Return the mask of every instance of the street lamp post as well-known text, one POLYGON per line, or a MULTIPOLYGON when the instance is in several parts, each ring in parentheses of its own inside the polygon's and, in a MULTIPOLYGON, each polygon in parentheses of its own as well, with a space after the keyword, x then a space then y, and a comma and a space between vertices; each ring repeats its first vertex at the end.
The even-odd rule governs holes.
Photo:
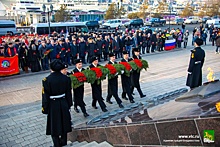
POLYGON ((171 2, 169 5, 169 13, 170 11, 169 16, 169 32, 170 30, 170 25, 171 13, 172 7, 171 6, 171 2))
MULTIPOLYGON (((51 3, 50 8, 51 9, 47 8, 48 21, 49 31, 49 36, 50 34, 50 14, 52 13, 53 9, 53 5, 51 3)), ((44 3, 42 7, 43 9, 45 15, 46 8, 46 5, 44 3)))

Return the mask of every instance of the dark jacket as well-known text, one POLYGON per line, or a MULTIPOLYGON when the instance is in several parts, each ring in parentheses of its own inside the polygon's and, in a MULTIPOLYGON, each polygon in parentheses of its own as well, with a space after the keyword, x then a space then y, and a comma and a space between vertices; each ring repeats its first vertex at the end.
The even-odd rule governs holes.
MULTIPOLYGON (((141 86, 140 85, 139 81, 140 79, 140 72, 136 71, 138 70, 133 70, 133 72, 131 74, 131 82, 132 86, 137 87, 141 86)), ((141 56, 137 57, 136 55, 133 55, 133 59, 142 59, 141 56)))
POLYGON ((70 108, 73 104, 72 100, 71 87, 71 82, 70 78, 60 72, 53 72, 47 77, 42 81, 43 86, 42 91, 42 112, 48 114, 47 117, 47 122, 46 135, 56 135, 56 136, 64 134, 72 131, 71 126, 71 118, 69 110, 70 108), (65 96, 60 98, 52 99, 51 100, 50 96, 54 96, 63 95, 61 94, 65 94, 65 96), (56 79, 58 80, 53 80, 56 79))
POLYGON ((188 69, 189 74, 188 75, 186 85, 190 87, 190 88, 194 88, 202 85, 202 68, 204 63, 205 57, 205 52, 201 47, 197 47, 193 50, 191 50, 191 54, 190 61, 188 69))
POLYGON ((112 43, 112 50, 115 51, 119 51, 120 47, 120 45, 118 39, 116 43, 116 40, 114 39, 112 43))
POLYGON ((87 47, 86 42, 80 42, 79 45, 79 57, 85 57, 87 51, 87 47))
POLYGON ((87 47, 88 51, 88 54, 90 57, 95 55, 95 52, 97 52, 97 48, 96 44, 92 42, 93 43, 89 43, 88 45, 88 49, 87 47))
POLYGON ((74 57, 76 57, 79 52, 79 45, 77 44, 70 43, 71 51, 71 55, 74 57))
MULTIPOLYGON (((73 90, 74 100, 74 104, 75 102, 77 106, 85 106, 85 104, 83 100, 84 96, 84 84, 74 89, 73 90)), ((72 73, 76 73, 80 72, 76 67, 72 72, 72 73)), ((81 71, 84 71, 85 70, 83 67, 81 71)))
POLYGON ((103 54, 102 53, 103 46, 104 42, 101 40, 97 40, 96 44, 97 46, 97 50, 96 54, 99 55, 103 54))

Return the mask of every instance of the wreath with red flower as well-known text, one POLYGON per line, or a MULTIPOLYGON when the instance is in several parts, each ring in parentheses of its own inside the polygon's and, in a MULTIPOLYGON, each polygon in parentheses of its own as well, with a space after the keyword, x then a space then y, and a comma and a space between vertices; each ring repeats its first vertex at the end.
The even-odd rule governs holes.
POLYGON ((101 69, 97 67, 92 67, 94 68, 89 69, 95 72, 97 80, 98 78, 99 80, 102 76, 102 70, 101 69))
POLYGON ((139 68, 141 69, 143 65, 141 61, 139 59, 135 59, 133 60, 138 67, 139 68))
POLYGON ((125 68, 127 71, 131 71, 132 69, 131 65, 127 62, 120 62, 120 64, 122 64, 125 68))
POLYGON ((111 64, 107 64, 104 66, 108 69, 110 74, 108 76, 109 79, 111 79, 115 77, 117 73, 117 71, 115 67, 111 64))
POLYGON ((86 82, 87 78, 85 76, 82 72, 77 72, 72 75, 75 76, 79 82, 86 82))
POLYGON ((121 62, 119 63, 125 67, 125 72, 124 70, 125 73, 124 74, 129 77, 130 75, 130 73, 132 69, 131 65, 127 62, 121 62))
POLYGON ((76 72, 78 73, 75 73, 71 75, 70 76, 72 83, 71 81, 72 85, 72 89, 73 87, 75 89, 84 84, 84 82, 88 81, 87 80, 86 76, 82 73, 80 72, 76 72))

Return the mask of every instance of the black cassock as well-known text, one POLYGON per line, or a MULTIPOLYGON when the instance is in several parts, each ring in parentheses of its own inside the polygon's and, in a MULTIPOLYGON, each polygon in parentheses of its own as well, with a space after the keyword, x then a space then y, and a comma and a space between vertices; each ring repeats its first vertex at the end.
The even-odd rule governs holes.
MULTIPOLYGON (((74 105, 75 107, 80 106, 81 109, 83 113, 86 113, 85 105, 86 106, 83 100, 84 96, 84 84, 74 89, 73 90, 74 94, 73 92, 74 98, 74 105)), ((75 73, 80 72, 76 67, 73 71, 73 73, 75 73)), ((85 70, 83 67, 81 71, 85 70)))
MULTIPOLYGON (((119 105, 122 103, 122 102, 118 95, 118 76, 113 77, 115 78, 109 79, 108 80, 108 90, 107 101, 111 101, 110 100, 113 95, 115 99, 119 105)), ((108 63, 109 64, 113 64, 110 60, 108 63)), ((117 64, 117 62, 114 62, 114 64, 117 64)))
MULTIPOLYGON (((138 93, 139 91, 140 96, 144 96, 143 95, 142 91, 140 87, 140 81, 139 83, 140 77, 140 72, 139 72, 136 70, 134 70, 131 74, 131 84, 132 86, 131 91, 133 94, 134 87, 137 88, 138 93)), ((138 57, 135 55, 133 55, 133 59, 142 59, 141 56, 138 56, 138 57)))
POLYGON ((40 56, 39 53, 38 49, 32 49, 31 45, 30 48, 28 52, 28 60, 30 64, 31 71, 33 72, 37 72, 41 70, 39 59, 40 56))
MULTIPOLYGON (((102 110, 106 108, 106 106, 104 102, 103 103, 102 92, 101 81, 99 85, 97 79, 92 85, 91 83, 92 91, 92 99, 93 97, 92 106, 95 107, 96 107, 97 100, 102 110)), ((95 67, 92 63, 89 67, 90 69, 95 67)), ((100 66, 99 63, 98 66, 100 66)))
MULTIPOLYGON (((122 94, 122 98, 126 98, 126 93, 128 96, 130 101, 134 99, 131 93, 131 78, 125 75, 125 73, 121 75, 122 88, 123 90, 122 94)), ((122 59, 121 62, 127 62, 131 61, 131 59, 130 59, 127 61, 124 59, 122 59)))
POLYGON ((47 77, 43 79, 42 84, 43 82, 42 95, 42 111, 44 114, 48 114, 47 116, 47 120, 46 135, 50 135, 57 136, 65 134, 69 132, 71 132, 71 118, 69 110, 73 103, 72 100, 71 86, 71 82, 70 78, 60 72, 53 72, 47 77), (50 98, 53 96, 59 96, 64 94, 66 96, 59 98, 50 98))
POLYGON ((194 88, 202 85, 202 68, 204 63, 205 57, 205 52, 201 47, 197 47, 193 50, 191 50, 191 54, 190 61, 188 69, 188 75, 186 83, 186 85, 190 87, 190 88, 194 88))

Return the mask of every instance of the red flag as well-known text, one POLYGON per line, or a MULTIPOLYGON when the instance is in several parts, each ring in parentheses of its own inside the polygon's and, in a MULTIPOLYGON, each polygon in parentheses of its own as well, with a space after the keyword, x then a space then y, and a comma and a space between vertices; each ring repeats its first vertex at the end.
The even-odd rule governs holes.
POLYGON ((0 70, 0 76, 7 76, 17 74, 19 73, 19 71, 18 56, 16 55, 12 57, 0 57, 0 65, 1 63, 0 70))

